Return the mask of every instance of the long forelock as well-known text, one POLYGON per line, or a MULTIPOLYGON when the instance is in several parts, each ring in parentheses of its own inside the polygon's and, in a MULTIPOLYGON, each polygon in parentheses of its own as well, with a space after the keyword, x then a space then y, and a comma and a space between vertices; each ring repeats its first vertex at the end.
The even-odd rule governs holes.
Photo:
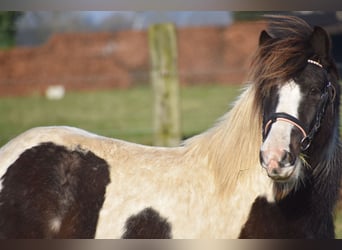
POLYGON ((309 57, 313 56, 313 51, 310 45, 310 39, 313 29, 301 19, 293 17, 271 16, 271 21, 267 30, 272 38, 259 46, 252 59, 250 72, 248 77, 250 81, 256 84, 256 101, 261 102, 264 97, 268 94, 270 89, 275 85, 287 82, 302 70, 305 66, 309 57))
POLYGON ((297 37, 301 39, 305 39, 310 36, 313 30, 313 28, 307 23, 302 19, 294 16, 272 15, 265 15, 265 17, 269 20, 268 31, 273 37, 282 38, 280 39, 285 39, 291 36, 297 37))

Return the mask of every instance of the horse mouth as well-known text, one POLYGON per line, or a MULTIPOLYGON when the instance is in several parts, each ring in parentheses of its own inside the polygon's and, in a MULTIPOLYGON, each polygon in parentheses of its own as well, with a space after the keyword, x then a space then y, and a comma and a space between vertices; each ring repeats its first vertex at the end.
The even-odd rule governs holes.
POLYGON ((268 168, 266 169, 267 173, 267 174, 273 181, 278 182, 286 182, 290 180, 293 176, 294 173, 296 169, 296 165, 291 165, 293 166, 281 167, 274 169, 268 168))

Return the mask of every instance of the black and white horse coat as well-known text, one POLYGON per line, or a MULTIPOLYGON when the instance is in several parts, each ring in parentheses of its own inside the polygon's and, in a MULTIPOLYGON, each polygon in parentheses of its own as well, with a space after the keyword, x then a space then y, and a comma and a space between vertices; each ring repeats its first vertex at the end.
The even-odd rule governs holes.
POLYGON ((0 238, 7 238, 235 238, 283 238, 290 237, 313 238, 334 238, 333 208, 336 203, 341 175, 341 150, 338 133, 339 105, 339 87, 334 66, 327 54, 326 34, 311 28, 296 18, 282 17, 273 23, 273 29, 285 32, 285 36, 263 32, 260 38, 260 46, 256 61, 266 58, 267 65, 253 65, 252 84, 248 85, 229 112, 211 129, 186 141, 178 147, 170 148, 145 146, 93 134, 76 128, 66 127, 38 127, 25 132, 12 140, 0 149, 0 238), (310 95, 310 106, 307 113, 301 111, 308 99, 305 94, 312 84, 325 84, 322 68, 307 62, 310 58, 326 69, 334 94, 329 96, 319 128, 310 142, 310 148, 301 151, 299 145, 303 138, 296 124, 274 120, 265 133, 265 117, 273 113, 286 113, 292 120, 301 122, 304 131, 311 127, 316 110, 319 96, 310 95), (288 38, 291 33, 298 44, 309 41, 305 46, 282 51, 275 44, 288 38), (270 72, 259 68, 268 66, 280 76, 271 76, 270 72), (285 101, 285 96, 292 96, 290 104, 285 101), (287 60, 277 66, 277 61, 287 60))

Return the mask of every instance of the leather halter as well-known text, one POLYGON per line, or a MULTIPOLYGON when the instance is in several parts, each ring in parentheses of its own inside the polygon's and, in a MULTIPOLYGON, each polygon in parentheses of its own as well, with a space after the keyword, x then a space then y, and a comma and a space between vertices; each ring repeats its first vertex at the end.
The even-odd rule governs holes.
MULTIPOLYGON (((320 100, 319 108, 316 113, 314 125, 309 129, 308 129, 295 117, 285 112, 281 112, 273 113, 263 125, 263 140, 265 140, 272 124, 278 121, 287 122, 294 126, 302 133, 303 137, 301 141, 301 150, 304 151, 308 149, 312 141, 314 136, 320 127, 322 118, 324 116, 327 104, 329 99, 329 95, 328 91, 332 86, 331 82, 328 82, 324 89, 322 94, 320 100)), ((307 62, 315 65, 323 69, 324 69, 320 63, 310 59, 307 62)))

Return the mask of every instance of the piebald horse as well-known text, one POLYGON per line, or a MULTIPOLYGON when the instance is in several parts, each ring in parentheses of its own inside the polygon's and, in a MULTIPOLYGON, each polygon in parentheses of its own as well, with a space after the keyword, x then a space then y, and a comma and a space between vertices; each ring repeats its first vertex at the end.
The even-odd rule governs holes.
POLYGON ((67 127, 38 127, 27 131, 10 141, 0 149, 0 238, 220 238, 334 238, 333 209, 338 197, 341 174, 341 147, 339 137, 339 102, 340 90, 337 70, 330 54, 330 41, 326 32, 320 27, 312 27, 298 17, 271 17, 268 29, 261 32, 258 48, 252 61, 248 84, 231 109, 210 129, 183 142, 180 146, 171 148, 146 146, 101 136, 77 128, 67 127))

